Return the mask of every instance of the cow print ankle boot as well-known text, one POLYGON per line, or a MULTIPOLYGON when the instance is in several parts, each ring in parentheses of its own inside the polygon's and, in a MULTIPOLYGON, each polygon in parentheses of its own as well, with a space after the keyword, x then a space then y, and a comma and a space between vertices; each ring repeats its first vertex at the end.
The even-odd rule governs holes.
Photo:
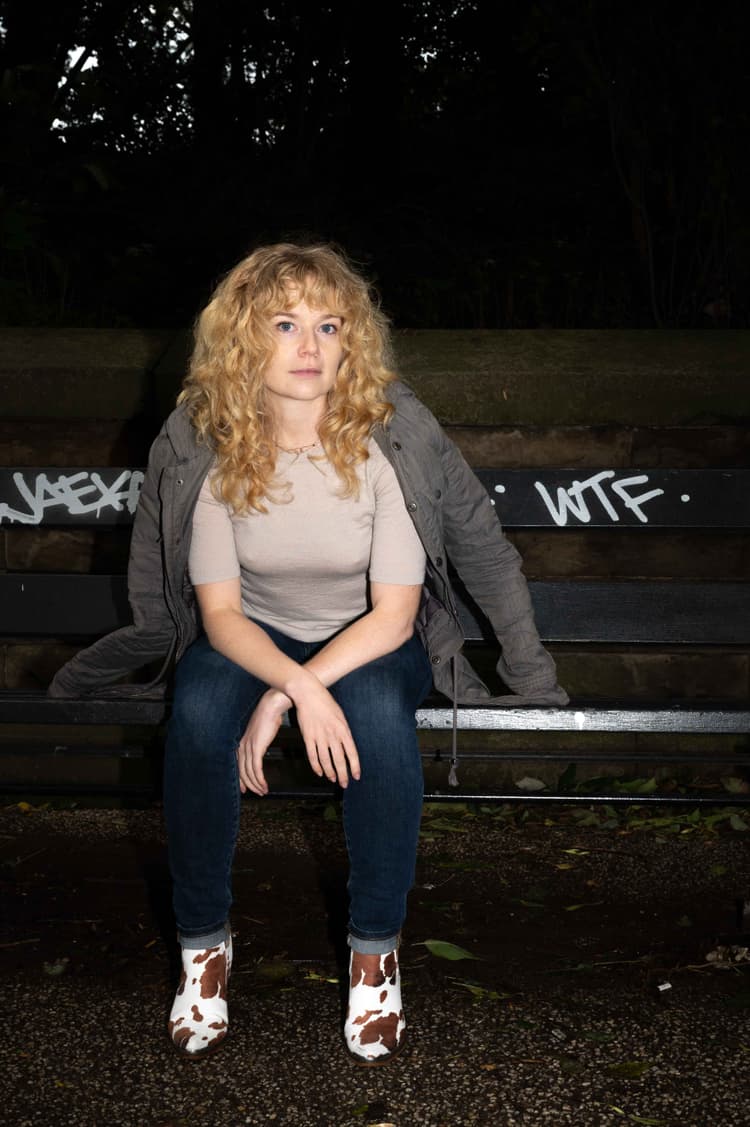
POLYGON ((232 959, 232 942, 230 936, 227 940, 207 949, 182 949, 182 974, 169 1018, 168 1031, 174 1045, 180 1052, 193 1057, 203 1055, 217 1048, 226 1037, 228 1030, 227 988, 232 959))
POLYGON ((346 1047, 356 1063, 367 1066, 382 1065, 392 1059, 404 1046, 406 1025, 402 1006, 400 976, 397 950, 379 956, 363 955, 355 951, 351 951, 349 1001, 344 1029, 346 1047))

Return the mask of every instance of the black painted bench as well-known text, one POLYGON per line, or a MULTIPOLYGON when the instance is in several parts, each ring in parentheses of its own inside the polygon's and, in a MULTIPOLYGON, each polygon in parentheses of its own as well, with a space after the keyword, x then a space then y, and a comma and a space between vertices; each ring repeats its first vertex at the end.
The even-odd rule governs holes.
MULTIPOLYGON (((703 547, 714 534, 744 537, 750 525, 750 471, 741 469, 513 470, 478 470, 506 530, 559 530, 566 538, 587 529, 600 531, 614 547, 621 532, 643 537, 669 529, 694 534, 703 547)), ((625 648, 628 653, 706 651, 747 653, 750 649, 750 584, 746 578, 571 578, 530 581, 540 635, 553 648, 625 648)), ((746 699, 712 699, 699 691, 652 701, 619 696, 615 699, 574 699, 567 708, 504 708, 458 707, 455 720, 460 732, 640 733, 709 734, 746 737, 750 729, 750 702, 746 699)), ((138 469, 40 467, 0 471, 0 526, 22 537, 24 529, 111 529, 131 523, 143 474, 138 469)), ((128 621, 125 575, 0 571, 1 632, 5 640, 67 639, 82 643, 128 621)), ((0 723, 42 725, 159 725, 165 720, 170 703, 160 698, 49 700, 40 688, 0 691, 0 723)), ((634 800, 628 793, 576 794, 511 790, 476 795, 484 799, 634 800)), ((418 710, 418 729, 448 732, 455 722, 451 704, 437 697, 418 710)), ((468 645, 488 643, 488 630, 466 600, 460 603, 468 645)), ((716 801, 718 796, 681 790, 667 794, 638 795, 638 801, 716 801)), ((604 750, 603 759, 642 759, 686 761, 682 752, 616 754, 604 750)), ((730 762, 743 764, 750 753, 746 739, 739 739, 729 756, 730 762)), ((467 759, 520 756, 491 750, 465 753, 467 759)), ((527 758, 576 758, 568 749, 562 754, 540 750, 527 758)), ((721 801, 744 802, 747 794, 721 795, 721 801)), ((431 797, 456 797, 447 785, 431 797)))

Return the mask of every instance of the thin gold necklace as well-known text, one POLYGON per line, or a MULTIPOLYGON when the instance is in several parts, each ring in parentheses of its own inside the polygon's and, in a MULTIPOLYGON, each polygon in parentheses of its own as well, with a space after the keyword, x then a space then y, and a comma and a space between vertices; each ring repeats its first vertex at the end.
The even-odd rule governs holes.
POLYGON ((289 454, 293 454, 298 456, 307 451, 314 448, 319 445, 319 440, 317 440, 313 443, 293 448, 288 448, 283 446, 274 440, 274 445, 281 451, 289 454))

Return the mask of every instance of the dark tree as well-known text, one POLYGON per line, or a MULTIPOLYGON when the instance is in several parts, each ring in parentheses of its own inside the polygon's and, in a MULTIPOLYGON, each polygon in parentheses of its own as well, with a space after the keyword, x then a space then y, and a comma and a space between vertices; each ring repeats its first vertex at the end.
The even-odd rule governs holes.
POLYGON ((257 241, 296 235, 338 240, 375 276, 399 325, 447 327, 718 326, 747 323, 748 204, 746 197, 747 70, 743 57, 747 19, 741 0, 722 4, 720 20, 705 3, 668 0, 639 14, 620 0, 540 0, 531 6, 474 0, 385 0, 361 22, 344 1, 259 3, 228 0, 61 0, 54 5, 8 0, 0 7, 0 114, 4 135, 0 164, 0 316, 6 323, 185 324, 223 270, 257 241))

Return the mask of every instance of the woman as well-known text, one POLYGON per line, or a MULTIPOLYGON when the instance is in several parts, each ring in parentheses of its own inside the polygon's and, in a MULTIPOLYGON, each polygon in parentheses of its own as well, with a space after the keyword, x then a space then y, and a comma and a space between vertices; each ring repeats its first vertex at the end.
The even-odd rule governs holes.
POLYGON ((551 659, 539 642, 518 555, 503 535, 486 493, 425 407, 395 378, 389 361, 387 325, 362 277, 332 247, 280 245, 259 248, 227 274, 199 319, 191 366, 180 401, 153 448, 134 527, 128 580, 135 625, 99 642, 60 671, 49 691, 69 696, 171 649, 177 663, 165 762, 165 813, 183 972, 168 1024, 175 1047, 194 1057, 218 1047, 228 1030, 227 987, 231 965, 230 880, 242 792, 268 793, 262 762, 287 710, 294 707, 311 768, 343 788, 343 818, 350 863, 350 995, 343 1037, 351 1058, 360 1064, 385 1064, 405 1043, 397 948, 414 871, 423 785, 413 714, 433 682, 459 702, 565 703, 551 659), (493 699, 459 653, 462 639, 446 571, 449 556, 492 624, 503 650, 497 667, 511 694, 493 699), (196 639, 194 596, 203 628, 196 639))

